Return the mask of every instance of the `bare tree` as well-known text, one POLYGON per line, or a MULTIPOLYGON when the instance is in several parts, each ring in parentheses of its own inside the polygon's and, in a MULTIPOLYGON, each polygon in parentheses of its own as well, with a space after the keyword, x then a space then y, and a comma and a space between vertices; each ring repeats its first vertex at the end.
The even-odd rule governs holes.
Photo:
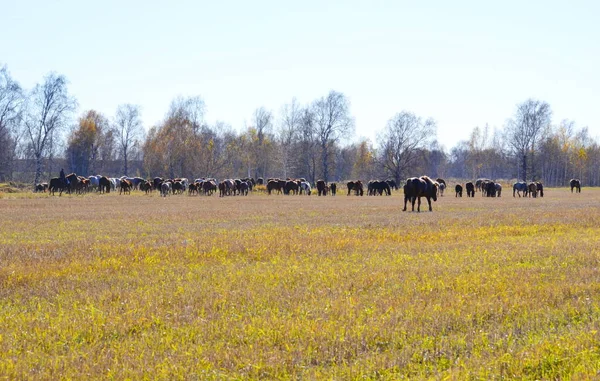
POLYGON ((290 168, 290 157, 292 146, 298 134, 302 120, 302 110, 295 98, 290 103, 283 106, 281 110, 281 119, 279 123, 279 127, 277 133, 283 172, 283 177, 287 179, 290 168))
POLYGON ((132 152, 132 148, 136 145, 138 141, 142 139, 144 132, 141 119, 141 110, 139 105, 124 104, 119 106, 118 106, 115 118, 114 128, 116 133, 117 142, 120 150, 121 157, 123 161, 123 165, 124 175, 128 175, 128 160, 132 152))
POLYGON ((194 133, 198 134, 203 126, 206 109, 204 100, 199 96, 184 97, 178 96, 171 103, 169 111, 167 115, 167 119, 185 120, 191 127, 194 133))
POLYGON ((16 145, 17 141, 16 130, 22 115, 22 106, 24 99, 23 91, 18 83, 12 79, 6 67, 1 67, 0 70, 0 181, 6 181, 12 171, 12 162, 15 156, 16 145))
POLYGON ((27 102, 25 116, 25 133, 29 143, 29 147, 35 159, 36 165, 34 183, 39 183, 42 174, 43 160, 45 156, 51 156, 54 145, 54 140, 58 134, 69 122, 71 115, 75 110, 77 106, 76 100, 68 94, 66 77, 52 73, 46 76, 43 84, 39 84, 34 87, 29 96, 27 102))
POLYGON ((536 147, 542 135, 542 131, 550 125, 551 117, 552 112, 548 103, 537 100, 529 99, 518 105, 514 118, 508 121, 506 127, 506 139, 521 164, 521 179, 527 181, 528 163, 528 155, 531 155, 531 168, 532 180, 536 177, 534 155, 536 147))
POLYGON ((328 181, 329 174, 331 149, 335 143, 339 141, 341 137, 346 137, 353 132, 354 125, 354 121, 350 114, 350 102, 342 93, 331 91, 327 96, 315 101, 312 108, 315 118, 315 133, 321 149, 321 154, 323 173, 323 180, 328 181))
POLYGON ((407 175, 407 170, 412 166, 414 166, 420 150, 426 148, 428 144, 435 139, 436 129, 436 122, 432 119, 423 120, 412 113, 403 111, 389 120, 385 129, 378 137, 378 143, 380 151, 380 161, 386 172, 399 184, 403 176, 407 175))
POLYGON ((302 172, 305 173, 309 180, 314 184, 316 180, 316 148, 318 143, 316 137, 315 116, 311 108, 307 107, 300 111, 299 147, 299 151, 298 155, 301 159, 301 164, 302 172))
POLYGON ((255 177, 265 177, 268 171, 268 160, 270 152, 267 152, 270 145, 267 137, 271 133, 273 121, 273 114, 262 106, 261 108, 256 109, 253 116, 253 124, 256 131, 256 136, 257 140, 253 146, 253 154, 256 165, 255 177))

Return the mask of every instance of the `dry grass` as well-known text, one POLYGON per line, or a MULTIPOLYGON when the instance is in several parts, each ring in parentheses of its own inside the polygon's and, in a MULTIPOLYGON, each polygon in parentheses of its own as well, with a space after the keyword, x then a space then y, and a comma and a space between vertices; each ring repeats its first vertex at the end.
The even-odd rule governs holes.
POLYGON ((0 376, 9 379, 246 379, 396 379, 400 378, 499 379, 588 379, 600 376, 600 191, 587 188, 578 196, 563 189, 548 189, 544 199, 514 199, 507 193, 500 199, 455 199, 450 191, 434 205, 434 213, 403 213, 400 192, 390 197, 317 197, 252 195, 248 197, 178 197, 99 195, 51 197, 35 194, 5 194, 0 200, 0 376))

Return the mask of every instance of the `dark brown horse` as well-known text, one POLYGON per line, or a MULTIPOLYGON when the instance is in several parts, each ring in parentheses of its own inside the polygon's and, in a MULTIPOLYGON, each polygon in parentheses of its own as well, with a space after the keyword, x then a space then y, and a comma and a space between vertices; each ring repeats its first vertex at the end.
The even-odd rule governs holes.
POLYGON ((407 211, 407 202, 410 201, 412 205, 412 211, 414 212, 415 201, 418 199, 417 211, 420 213, 421 197, 426 197, 429 205, 429 211, 432 211, 431 199, 437 201, 438 184, 425 175, 419 178, 415 177, 407 179, 406 183, 404 186, 404 207, 403 211, 407 211))
POLYGON ((465 185, 467 196, 468 197, 475 197, 475 184, 474 186, 473 182, 467 182, 465 185))
POLYGON ((65 176, 66 181, 64 181, 59 177, 51 179, 49 183, 49 194, 54 195, 56 190, 59 190, 59 197, 62 193, 64 191, 70 194, 74 190, 76 190, 79 183, 79 180, 75 172, 65 176))
POLYGON ((348 193, 348 197, 352 191, 354 191, 356 196, 363 196, 364 192, 363 185, 361 181, 359 180, 355 180, 357 181, 350 181, 347 183, 348 193))
POLYGON ((317 193, 318 191, 318 196, 326 196, 326 184, 324 180, 319 179, 316 183, 317 193))
POLYGON ((111 182, 106 176, 102 176, 99 180, 99 192, 102 193, 110 193, 111 186, 111 182))
POLYGON ((127 179, 122 179, 120 182, 120 187, 119 194, 125 194, 125 193, 129 194, 131 193, 131 189, 133 186, 131 181, 127 179))
POLYGON ((456 196, 454 197, 460 197, 462 198, 463 189, 462 185, 458 184, 455 187, 456 196))
POLYGON ((529 197, 537 198, 538 191, 537 190, 537 184, 534 182, 530 182, 532 183, 528 184, 528 193, 529 197))
POLYGON ((576 191, 576 193, 581 193, 581 183, 579 179, 571 179, 570 182, 571 192, 573 193, 574 188, 576 191))

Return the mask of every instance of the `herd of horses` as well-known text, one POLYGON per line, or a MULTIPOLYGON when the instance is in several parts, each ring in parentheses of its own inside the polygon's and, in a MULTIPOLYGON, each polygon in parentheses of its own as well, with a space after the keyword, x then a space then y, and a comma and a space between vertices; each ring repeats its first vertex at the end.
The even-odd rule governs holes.
MULTIPOLYGON (((36 184, 35 192, 48 192, 53 196, 57 190, 61 196, 62 192, 80 194, 92 191, 107 193, 118 190, 120 194, 130 194, 132 189, 149 193, 155 190, 163 197, 187 192, 190 196, 203 194, 209 196, 218 191, 220 197, 241 195, 246 196, 258 185, 263 185, 268 194, 303 195, 310 195, 314 192, 311 184, 305 178, 291 179, 268 178, 265 182, 263 178, 226 179, 218 182, 215 178, 199 178, 191 182, 186 178, 165 179, 158 177, 148 180, 138 177, 130 177, 112 178, 98 175, 85 177, 72 173, 63 178, 52 178, 48 183, 36 184)), ((425 197, 428 203, 429 211, 433 211, 431 201, 437 201, 438 196, 442 196, 447 186, 446 181, 440 178, 434 180, 426 176, 408 178, 403 186, 404 194, 404 212, 409 202, 414 212, 416 202, 418 212, 420 212, 421 198, 425 197)), ((347 195, 363 196, 365 192, 370 196, 382 195, 391 195, 392 191, 400 189, 394 180, 371 180, 365 185, 359 180, 346 182, 347 195)), ((503 185, 489 179, 481 178, 473 182, 455 185, 455 197, 462 197, 464 189, 468 197, 475 197, 475 192, 479 191, 485 197, 501 197, 503 185)), ((518 181, 513 184, 513 197, 544 197, 544 188, 541 182, 532 182, 518 181)), ((336 182, 329 183, 319 179, 315 184, 318 196, 337 195, 337 186, 336 182)), ((577 179, 570 179, 571 192, 581 193, 581 181, 577 179)))

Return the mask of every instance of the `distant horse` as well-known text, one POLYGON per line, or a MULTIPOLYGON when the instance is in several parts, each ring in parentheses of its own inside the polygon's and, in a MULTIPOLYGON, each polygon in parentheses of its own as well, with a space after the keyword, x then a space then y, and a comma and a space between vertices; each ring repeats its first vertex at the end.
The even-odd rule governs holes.
POLYGON ((437 201, 438 186, 437 182, 433 182, 428 176, 423 176, 419 178, 414 177, 407 179, 406 183, 404 186, 404 207, 403 211, 407 211, 407 202, 410 201, 412 205, 412 211, 414 212, 415 201, 418 199, 417 211, 420 213, 421 197, 426 197, 429 207, 429 211, 432 211, 431 200, 437 201))
POLYGON ((334 196, 336 195, 337 189, 337 185, 335 182, 330 184, 331 195, 334 196))
POLYGON ((466 190, 467 194, 467 197, 475 197, 475 185, 472 183, 474 182, 467 182, 465 185, 466 190))
POLYGON ((522 182, 515 182, 513 185, 513 197, 515 197, 515 194, 521 197, 521 192, 523 193, 523 197, 525 197, 527 196, 528 188, 527 184, 525 182, 521 181, 522 182))
POLYGON ((536 182, 537 190, 541 198, 542 197, 544 196, 543 184, 540 182, 536 182))
POLYGON ((76 174, 72 173, 65 177, 66 180, 64 181, 60 178, 52 178, 49 183, 48 189, 50 195, 55 195, 55 191, 59 189, 59 196, 61 196, 63 191, 64 191, 70 194, 72 190, 76 189, 79 183, 79 181, 76 174))
POLYGON ((300 185, 301 188, 305 193, 306 194, 310 196, 312 192, 312 190, 310 185, 311 184, 305 181, 302 181, 300 185))
POLYGON ((318 196, 326 196, 326 184, 324 180, 319 179, 316 183, 317 192, 318 196))
POLYGON ((120 195, 125 193, 129 194, 131 193, 131 189, 133 186, 131 181, 127 179, 121 179, 120 184, 120 188, 119 193, 120 195))
POLYGON ((576 193, 581 193, 581 183, 579 179, 571 179, 570 182, 571 191, 573 194, 573 189, 577 190, 576 191, 576 193))
POLYGON ((391 195, 391 189, 389 185, 386 181, 374 180, 370 180, 367 186, 367 194, 371 196, 378 195, 383 195, 385 192, 385 195, 391 195))
POLYGON ((498 183, 496 183, 494 184, 497 197, 501 197, 502 187, 502 185, 498 183))
POLYGON ((105 193, 110 193, 111 188, 112 184, 109 178, 102 176, 99 180, 99 191, 100 193, 107 192, 105 193))
POLYGON ((44 194, 47 190, 49 185, 47 184, 49 183, 40 183, 42 184, 37 184, 35 187, 34 192, 44 192, 44 194))
POLYGON ((357 181, 350 181, 347 183, 348 193, 348 197, 353 190, 357 196, 359 196, 357 195, 363 196, 364 193, 363 186, 362 182, 359 180, 355 180, 357 181))
POLYGON ((388 179, 386 181, 390 187, 390 188, 394 190, 398 190, 398 186, 395 180, 393 179, 388 179))
POLYGON ((443 197, 444 190, 446 189, 446 183, 444 182, 440 182, 436 181, 439 185, 439 195, 443 197))
POLYGON ((455 197, 460 197, 462 198, 463 189, 462 185, 458 184, 455 186, 455 190, 456 194, 455 197))
POLYGON ((528 186, 528 193, 530 197, 536 198, 537 196, 537 185, 535 182, 531 182, 528 186))
POLYGON ((160 184, 160 195, 163 197, 167 197, 171 189, 171 182, 167 181, 165 181, 160 184))

